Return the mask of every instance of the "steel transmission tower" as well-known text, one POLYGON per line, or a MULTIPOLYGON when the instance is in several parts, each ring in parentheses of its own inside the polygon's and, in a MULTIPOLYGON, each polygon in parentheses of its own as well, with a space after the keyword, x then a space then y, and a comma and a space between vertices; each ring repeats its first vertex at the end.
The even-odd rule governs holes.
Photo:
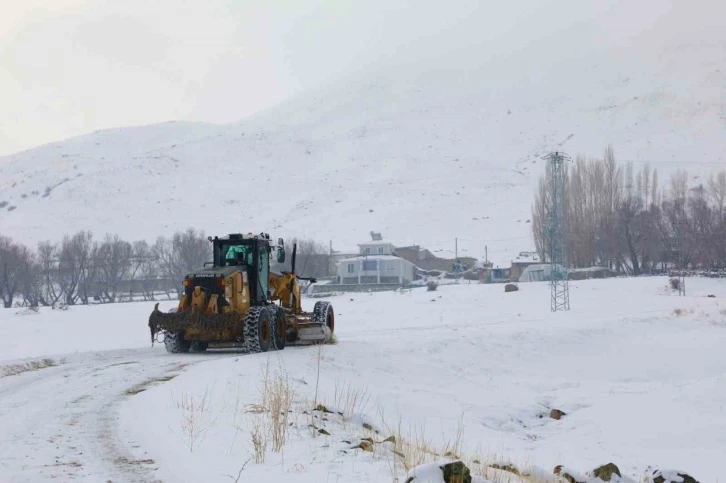
POLYGON ((551 177, 550 182, 552 193, 552 202, 549 214, 549 224, 548 231, 550 247, 551 275, 551 311, 568 311, 570 307, 568 277, 565 262, 565 242, 564 209, 565 165, 565 161, 570 158, 565 154, 560 152, 554 152, 545 157, 550 164, 551 168, 551 177))

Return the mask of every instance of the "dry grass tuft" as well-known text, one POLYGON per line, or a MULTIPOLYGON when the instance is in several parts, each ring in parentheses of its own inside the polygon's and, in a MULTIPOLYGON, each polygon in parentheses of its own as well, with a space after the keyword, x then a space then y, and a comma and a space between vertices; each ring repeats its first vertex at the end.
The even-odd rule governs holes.
POLYGON ((459 419, 456 431, 450 439, 442 445, 437 445, 426 433, 426 429, 423 425, 410 427, 404 431, 400 416, 396 427, 387 426, 382 411, 379 407, 379 416, 383 429, 391 436, 376 444, 376 447, 388 443, 389 467, 393 481, 398 481, 401 472, 405 473, 420 465, 445 461, 463 461, 469 468, 472 475, 478 475, 493 483, 541 483, 546 480, 524 476, 516 465, 509 460, 495 455, 481 456, 482 452, 480 447, 474 454, 468 454, 463 446, 464 432, 465 427, 463 416, 459 419))
POLYGON ((252 421, 252 427, 250 433, 251 441, 253 445, 255 463, 258 464, 264 463, 266 455, 267 445, 265 421, 263 416, 257 414, 252 421))
POLYGON ((292 410, 292 404, 294 396, 294 392, 289 380, 288 374, 282 366, 269 383, 269 387, 267 391, 268 400, 266 409, 270 420, 270 431, 273 451, 280 452, 287 439, 289 423, 289 416, 292 410))
POLYGON ((355 388, 349 383, 342 383, 336 379, 334 390, 334 403, 337 410, 342 412, 344 417, 350 417, 351 415, 361 413, 365 411, 370 401, 370 394, 367 389, 361 389, 355 388))
MULTIPOLYGON (((265 461, 269 442, 273 452, 281 452, 288 439, 291 422, 290 417, 292 413, 295 394, 284 363, 280 360, 278 366, 273 370, 270 365, 270 357, 262 366, 259 391, 261 402, 245 406, 245 412, 252 415, 249 431, 254 453, 255 463, 259 464, 265 461)), ((236 425, 235 439, 238 432, 245 432, 242 427, 236 425)))
POLYGON ((216 418, 212 418, 210 413, 211 403, 211 395, 209 389, 205 387, 205 390, 201 397, 195 397, 183 392, 181 397, 176 403, 177 408, 181 410, 181 424, 186 443, 191 453, 200 444, 209 429, 214 425, 216 418))
POLYGON ((673 314, 678 317, 685 315, 692 314, 694 313, 695 309, 691 308, 687 309, 680 308, 676 308, 675 310, 674 308, 673 314))
POLYGON ((384 425, 386 432, 393 437, 391 441, 393 445, 392 452, 398 459, 393 465, 402 464, 405 473, 409 471, 413 468, 422 464, 429 463, 439 459, 441 455, 436 449, 432 441, 426 438, 426 432, 423 426, 417 427, 409 426, 408 430, 404 431, 400 418, 398 424, 394 428, 384 425))

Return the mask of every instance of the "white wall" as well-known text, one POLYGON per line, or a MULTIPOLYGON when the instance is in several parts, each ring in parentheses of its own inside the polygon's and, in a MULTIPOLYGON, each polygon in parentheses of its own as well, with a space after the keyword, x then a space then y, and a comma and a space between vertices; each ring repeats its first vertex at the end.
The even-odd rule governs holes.
POLYGON ((356 260, 357 261, 342 261, 338 263, 338 275, 342 277, 349 277, 358 276, 360 265, 360 261, 356 260), (353 266, 352 272, 348 272, 348 268, 349 264, 353 266))
POLYGON ((360 253, 362 255, 391 255, 394 248, 392 244, 387 242, 377 242, 375 243, 367 243, 359 245, 360 253), (369 252, 365 252, 368 248, 369 252))
POLYGON ((342 261, 338 263, 338 275, 342 278, 348 278, 362 276, 401 277, 405 280, 409 281, 413 281, 414 277, 414 265, 406 260, 400 258, 390 259, 380 259, 372 256, 368 258, 362 258, 350 261, 342 261), (362 265, 363 261, 376 262, 376 270, 362 270, 362 265), (353 266, 352 271, 348 271, 349 264, 353 266))

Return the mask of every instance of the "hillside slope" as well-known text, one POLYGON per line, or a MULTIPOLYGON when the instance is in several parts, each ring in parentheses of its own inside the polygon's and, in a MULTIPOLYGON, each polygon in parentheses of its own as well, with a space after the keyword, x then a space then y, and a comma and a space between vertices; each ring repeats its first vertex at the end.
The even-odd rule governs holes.
POLYGON ((30 244, 81 229, 92 229, 98 236, 113 231, 127 238, 152 238, 192 225, 214 235, 237 231, 269 231, 272 235, 313 237, 324 242, 333 240, 335 250, 352 251, 373 229, 397 245, 418 243, 444 255, 452 254, 457 236, 460 254, 483 258, 485 244, 491 260, 504 266, 519 251, 533 248, 528 221, 534 185, 544 166, 541 156, 552 150, 598 157, 611 142, 619 159, 651 164, 664 175, 681 166, 701 177, 726 163, 726 35, 706 29, 696 38, 685 27, 679 34, 668 31, 669 24, 653 27, 649 34, 612 46, 578 45, 575 41, 588 30, 588 23, 510 55, 478 61, 476 47, 453 49, 451 55, 407 60, 402 54, 387 64, 317 89, 233 125, 175 123, 109 130, 43 146, 0 159, 0 216, 2 232, 30 244), (570 41, 572 50, 555 49, 570 41), (669 42, 655 41, 656 33, 669 42))

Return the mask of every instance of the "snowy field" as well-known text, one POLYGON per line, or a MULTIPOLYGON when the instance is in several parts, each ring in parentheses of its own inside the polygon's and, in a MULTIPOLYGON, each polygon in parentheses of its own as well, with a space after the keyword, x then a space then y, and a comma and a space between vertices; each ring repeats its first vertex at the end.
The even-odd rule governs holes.
POLYGON ((726 280, 688 279, 685 299, 668 290, 666 277, 572 282, 570 313, 550 314, 548 284, 520 284, 520 292, 504 294, 503 285, 448 285, 433 293, 420 289, 405 293, 352 294, 333 297, 338 344, 253 355, 216 350, 204 354, 168 355, 160 345, 151 348, 146 322, 153 303, 82 307, 24 315, 17 309, 0 311, 0 364, 5 370, 47 357, 50 366, 0 378, 0 482, 50 481, 177 482, 276 481, 309 483, 406 481, 403 457, 413 460, 402 441, 418 441, 438 455, 417 455, 423 462, 443 460, 446 447, 491 481, 508 481, 482 466, 502 459, 521 467, 538 466, 550 473, 560 463, 583 473, 608 462, 616 463, 624 475, 639 482, 648 467, 686 471, 703 483, 723 478, 722 462, 726 449, 726 355, 726 280), (260 388, 266 372, 269 388, 284 381, 292 392, 285 445, 275 452, 260 388), (266 440, 264 461, 255 461, 252 438, 256 425, 266 440), (360 447, 362 437, 373 438, 372 452, 360 447), (551 408, 565 412, 561 420, 548 418, 551 408), (323 404, 332 414, 313 410, 316 404, 323 404), (397 443, 381 441, 393 435, 397 443))

